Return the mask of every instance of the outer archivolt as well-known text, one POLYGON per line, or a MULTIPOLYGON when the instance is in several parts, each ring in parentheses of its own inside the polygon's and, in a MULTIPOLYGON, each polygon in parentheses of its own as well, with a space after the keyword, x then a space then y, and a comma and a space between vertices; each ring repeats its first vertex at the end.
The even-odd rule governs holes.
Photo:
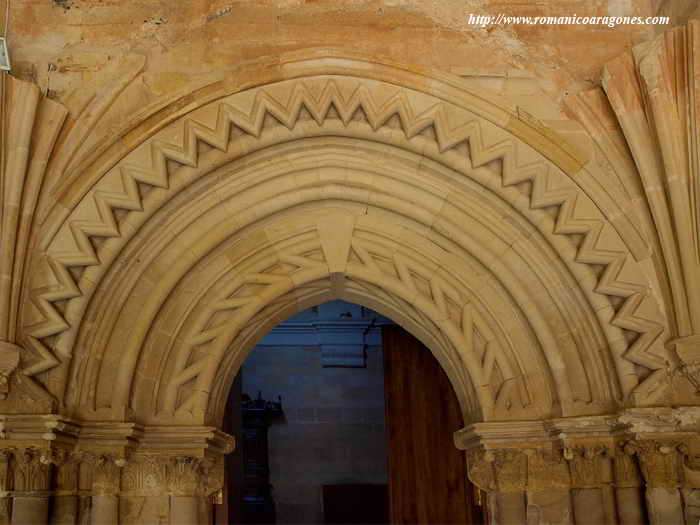
MULTIPOLYGON (((565 294, 558 304, 574 304, 572 311, 560 313, 584 331, 598 322, 606 338, 587 345, 594 360, 598 352, 611 353, 624 397, 634 391, 646 396, 659 393, 659 377, 665 363, 659 339, 664 323, 643 274, 614 228, 606 221, 594 203, 559 169, 510 133, 464 109, 419 92, 374 81, 340 77, 310 77, 302 80, 286 81, 236 94, 193 111, 138 147, 102 177, 88 194, 77 204, 47 246, 46 266, 37 270, 36 275, 52 274, 58 284, 48 289, 35 284, 31 300, 36 309, 25 312, 26 336, 43 358, 30 364, 24 372, 34 376, 70 359, 78 333, 84 316, 90 315, 92 295, 103 278, 110 273, 127 245, 149 228, 148 219, 171 198, 219 166, 271 146, 310 137, 344 136, 411 152, 404 161, 415 162, 416 153, 466 176, 499 195, 518 216, 527 218, 531 230, 510 241, 527 246, 535 231, 545 238, 559 261, 555 264, 540 251, 538 272, 551 278, 542 285, 554 284, 553 295, 565 294), (642 365, 651 372, 638 386, 632 365, 642 365), (56 359, 43 343, 46 337, 55 337, 56 359), (605 268, 597 277, 577 262, 605 268), (54 306, 61 301, 68 301, 64 317, 54 306), (638 334, 630 345, 623 329, 638 334), (567 297, 567 279, 572 280, 575 290, 567 297), (560 234, 572 235, 570 242, 556 240, 560 234), (584 311, 593 312, 598 320, 592 323, 584 311), (615 309, 607 298, 619 298, 615 309)), ((458 201, 459 197, 443 194, 439 210, 431 210, 429 202, 392 197, 391 191, 380 191, 369 185, 365 205, 389 209, 418 221, 436 230, 431 221, 453 209, 459 216, 461 207, 480 206, 478 202, 458 201), (371 202, 383 194, 384 202, 371 202)), ((242 209, 224 210, 235 215, 240 228, 263 218, 267 204, 253 195, 242 209)), ((587 368, 589 382, 607 385, 606 373, 587 368)), ((562 337, 583 337, 569 326, 560 328, 562 337)), ((410 185, 398 185, 395 192, 411 191, 410 185)), ((305 199, 290 188, 289 199, 305 199)), ((610 399, 617 387, 604 387, 610 399)), ((450 194, 455 187, 451 182, 442 190, 450 194)), ((55 382, 64 390, 66 377, 55 382)), ((433 300, 439 302, 440 293, 433 291, 433 300)), ((83 373, 74 368, 73 380, 83 373)), ((130 388, 118 383, 117 390, 130 388)), ((208 387, 199 390, 207 397, 208 387)), ((450 233, 459 238, 458 228, 450 233)))

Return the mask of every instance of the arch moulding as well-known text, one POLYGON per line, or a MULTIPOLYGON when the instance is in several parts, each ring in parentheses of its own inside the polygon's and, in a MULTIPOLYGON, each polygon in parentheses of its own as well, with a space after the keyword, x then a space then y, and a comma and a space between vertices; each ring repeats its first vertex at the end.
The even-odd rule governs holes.
POLYGON ((210 424, 222 378, 217 373, 233 352, 244 319, 262 322, 271 305, 313 283, 326 281, 323 297, 339 296, 363 285, 365 300, 412 321, 414 332, 429 333, 436 353, 452 380, 469 421, 606 413, 620 406, 651 403, 665 396, 664 373, 668 358, 662 343, 665 323, 642 268, 625 240, 631 230, 623 217, 611 222, 590 187, 583 187, 587 168, 580 154, 550 131, 518 118, 508 110, 437 75, 357 60, 326 56, 291 60, 238 80, 240 86, 196 99, 185 109, 169 108, 167 117, 138 136, 130 135, 130 148, 115 158, 118 142, 79 176, 58 187, 59 200, 44 219, 21 318, 22 372, 48 390, 68 414, 84 419, 132 420, 146 424, 210 424), (484 274, 494 281, 493 299, 478 295, 473 276, 484 274), (304 218, 327 208, 329 214, 311 234, 304 218), (279 230, 290 230, 278 245, 268 241, 279 230), (157 398, 156 406, 141 407, 138 399, 157 398), (210 289, 228 291, 215 297, 210 289), (197 283, 187 275, 196 269, 197 283), (269 253, 258 253, 267 242, 269 253))
MULTIPOLYGON (((466 88, 458 77, 330 52, 314 52, 248 65, 215 82, 146 110, 77 161, 58 138, 65 111, 13 82, 10 91, 35 109, 26 136, 15 134, 17 152, 8 163, 28 188, 40 187, 44 171, 56 181, 38 202, 13 194, 10 209, 29 223, 15 227, 17 263, 1 261, 22 284, 1 307, 11 313, 0 339, 18 363, 2 407, 8 446, 30 440, 47 478, 54 467, 77 495, 78 482, 69 476, 77 463, 89 465, 94 477, 93 511, 98 519, 114 515, 114 498, 155 497, 143 480, 154 479, 174 497, 210 495, 220 486, 223 453, 232 449, 232 439, 219 431, 230 383, 254 344, 274 325, 310 306, 340 297, 373 308, 401 324, 429 347, 449 376, 469 427, 455 435, 456 445, 469 450, 469 477, 483 489, 498 493, 523 493, 525 487, 498 478, 501 465, 522 465, 529 483, 537 484, 537 465, 559 474, 541 482, 549 488, 612 489, 609 479, 581 479, 592 460, 612 462, 638 492, 642 475, 632 457, 645 464, 646 445, 616 447, 621 438, 648 432, 649 406, 670 406, 691 389, 670 379, 678 369, 677 357, 664 344, 675 335, 659 297, 648 240, 630 210, 615 200, 589 157, 527 114, 466 88), (32 127, 43 129, 42 140, 31 142, 32 127)), ((654 419, 654 431, 685 433, 694 411, 671 411, 654 419)), ((675 441, 663 449, 677 469, 688 450, 675 441)), ((108 138, 97 117, 94 132, 108 138)), ((157 504, 138 507, 157 513, 157 504)))

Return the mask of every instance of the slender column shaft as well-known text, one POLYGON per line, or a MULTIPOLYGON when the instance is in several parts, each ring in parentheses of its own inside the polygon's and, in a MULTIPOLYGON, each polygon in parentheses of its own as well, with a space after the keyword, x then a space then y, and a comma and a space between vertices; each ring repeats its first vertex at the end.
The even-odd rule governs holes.
POLYGON ((527 525, 570 525, 574 523, 574 520, 569 489, 554 489, 545 491, 528 492, 527 497, 527 525))
POLYGON ((574 518, 576 523, 596 523, 601 525, 611 523, 606 515, 606 508, 602 489, 598 488, 582 488, 578 489, 572 489, 571 493, 574 518))
POLYGON ((78 519, 78 497, 74 495, 59 495, 54 497, 51 514, 51 525, 74 525, 78 519))
POLYGON ((11 524, 16 525, 45 525, 49 519, 49 496, 48 492, 51 476, 51 465, 47 458, 47 452, 42 449, 36 449, 31 447, 13 453, 14 487, 11 524))
POLYGON ((508 493, 492 492, 487 495, 492 525, 505 525, 515 523, 525 523, 527 507, 525 492, 514 492, 508 493))
POLYGON ((9 525, 11 521, 11 497, 0 497, 0 525, 9 525))
POLYGON ((92 525, 119 525, 119 494, 121 483, 121 468, 124 464, 124 460, 107 455, 103 455, 92 459, 93 465, 93 476, 91 514, 92 525))
POLYGON ((683 489, 682 492, 685 516, 686 523, 690 523, 695 524, 700 523, 700 489, 683 489))
POLYGON ((78 523, 78 511, 79 504, 78 500, 79 468, 80 470, 79 458, 73 455, 65 454, 56 458, 54 486, 53 489, 55 490, 51 507, 51 525, 73 525, 78 523))
POLYGON ((616 525, 619 523, 619 519, 617 511, 617 507, 614 487, 609 484, 600 487, 603 503, 603 509, 605 520, 603 523, 611 525, 616 525))
POLYGON ((118 496, 105 494, 103 495, 95 495, 92 497, 91 518, 92 524, 97 525, 118 525, 119 521, 119 515, 118 511, 119 507, 118 500, 118 496))
POLYGON ((683 509, 683 505, 681 495, 679 490, 675 488, 658 487, 654 488, 647 488, 646 493, 646 498, 649 521, 652 525, 662 525, 681 524, 685 523, 683 509))
POLYGON ((44 525, 48 522, 49 500, 48 496, 15 496, 13 501, 12 518, 11 525, 44 525))
POLYGON ((645 512, 645 504, 642 489, 639 487, 621 487, 616 489, 615 492, 617 503, 617 509, 620 525, 643 525, 646 523, 645 512))
POLYGON ((171 496, 171 525, 198 525, 201 523, 199 513, 197 496, 171 496))

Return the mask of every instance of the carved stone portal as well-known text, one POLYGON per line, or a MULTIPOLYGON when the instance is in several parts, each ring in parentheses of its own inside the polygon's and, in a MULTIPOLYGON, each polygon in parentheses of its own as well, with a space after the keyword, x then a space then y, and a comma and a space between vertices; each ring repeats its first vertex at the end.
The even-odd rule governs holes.
POLYGON ((509 426, 483 423, 470 426, 454 435, 457 446, 466 450, 469 479, 488 494, 491 516, 508 516, 513 522, 555 523, 685 523, 683 516, 694 516, 696 511, 695 499, 698 486, 697 467, 700 438, 697 418, 700 414, 699 409, 665 410, 646 409, 623 412, 618 416, 588 417, 509 426))

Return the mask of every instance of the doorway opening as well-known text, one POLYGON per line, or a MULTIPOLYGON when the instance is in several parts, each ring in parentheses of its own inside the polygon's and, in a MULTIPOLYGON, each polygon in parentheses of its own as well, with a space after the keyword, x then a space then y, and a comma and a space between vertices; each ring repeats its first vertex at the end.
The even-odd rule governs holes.
POLYGON ((466 476, 464 455, 452 445, 452 432, 464 427, 459 404, 446 375, 430 351, 391 320, 361 305, 335 300, 306 310, 275 327, 249 354, 230 390, 223 430, 236 436, 238 448, 227 460, 224 499, 219 509, 219 523, 292 523, 299 524, 352 523, 483 523, 478 497, 466 476))

